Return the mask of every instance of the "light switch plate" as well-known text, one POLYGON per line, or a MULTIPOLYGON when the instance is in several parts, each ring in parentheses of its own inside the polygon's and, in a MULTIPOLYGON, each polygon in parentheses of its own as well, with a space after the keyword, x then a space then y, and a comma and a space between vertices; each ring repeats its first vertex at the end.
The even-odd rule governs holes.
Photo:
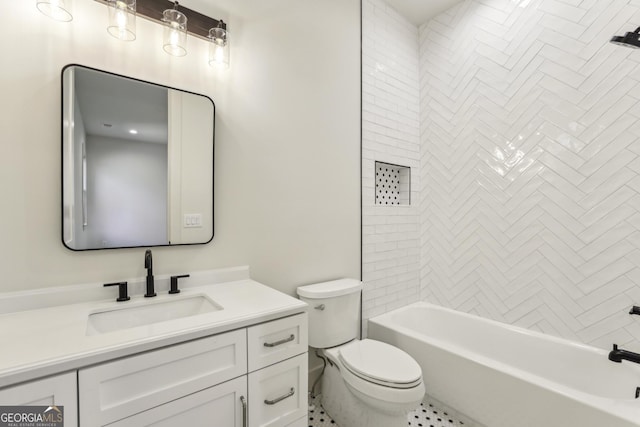
POLYGON ((202 214, 185 214, 184 217, 184 227, 187 228, 201 228, 202 226, 202 214))

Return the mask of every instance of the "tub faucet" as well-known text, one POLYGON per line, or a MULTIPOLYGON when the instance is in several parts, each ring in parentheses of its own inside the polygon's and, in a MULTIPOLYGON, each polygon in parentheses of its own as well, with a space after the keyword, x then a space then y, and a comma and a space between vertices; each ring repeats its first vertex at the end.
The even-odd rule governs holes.
POLYGON ((146 284, 146 290, 145 297, 155 297, 156 295, 154 288, 153 264, 152 259, 152 253, 150 249, 147 249, 145 253, 145 268, 147 269, 146 284))
POLYGON ((627 360, 636 363, 640 363, 640 354, 620 349, 619 350, 617 344, 613 344, 613 350, 609 354, 608 358, 612 361, 620 364, 622 360, 627 360))

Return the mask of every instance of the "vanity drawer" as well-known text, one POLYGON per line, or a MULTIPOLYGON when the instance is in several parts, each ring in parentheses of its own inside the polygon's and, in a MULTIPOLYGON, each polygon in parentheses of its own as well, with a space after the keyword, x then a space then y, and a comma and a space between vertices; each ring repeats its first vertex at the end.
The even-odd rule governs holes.
POLYGON ((307 387, 308 383, 307 372, 307 352, 297 356, 254 372, 250 373, 248 379, 249 391, 249 427, 279 427, 291 425, 296 426, 299 419, 306 416, 308 409, 307 387))
POLYGON ((260 369, 286 359, 308 351, 308 327, 307 312, 297 315, 265 323, 248 328, 248 346, 249 356, 248 367, 250 372, 260 369))
POLYGON ((242 329, 160 349, 83 369, 79 370, 80 422, 83 427, 104 425, 212 386, 239 376, 246 374, 246 330, 242 329))

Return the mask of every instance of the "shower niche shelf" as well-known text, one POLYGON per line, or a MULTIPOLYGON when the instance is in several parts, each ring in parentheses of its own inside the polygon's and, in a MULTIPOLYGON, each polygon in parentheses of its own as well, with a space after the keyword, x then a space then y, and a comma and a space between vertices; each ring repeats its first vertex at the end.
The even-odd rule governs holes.
POLYGON ((410 171, 410 167, 375 161, 375 204, 383 206, 406 206, 410 205, 410 196, 411 190, 410 179, 411 175, 410 171))

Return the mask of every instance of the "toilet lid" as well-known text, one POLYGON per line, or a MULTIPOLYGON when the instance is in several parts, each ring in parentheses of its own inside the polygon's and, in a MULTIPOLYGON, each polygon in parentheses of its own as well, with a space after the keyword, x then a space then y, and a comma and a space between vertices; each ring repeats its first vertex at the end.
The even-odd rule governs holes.
POLYGON ((422 380, 421 369, 417 362, 407 353, 393 346, 382 342, 369 339, 355 341, 340 348, 339 356, 344 365, 357 376, 379 384, 384 384, 400 388, 413 386, 422 380))

